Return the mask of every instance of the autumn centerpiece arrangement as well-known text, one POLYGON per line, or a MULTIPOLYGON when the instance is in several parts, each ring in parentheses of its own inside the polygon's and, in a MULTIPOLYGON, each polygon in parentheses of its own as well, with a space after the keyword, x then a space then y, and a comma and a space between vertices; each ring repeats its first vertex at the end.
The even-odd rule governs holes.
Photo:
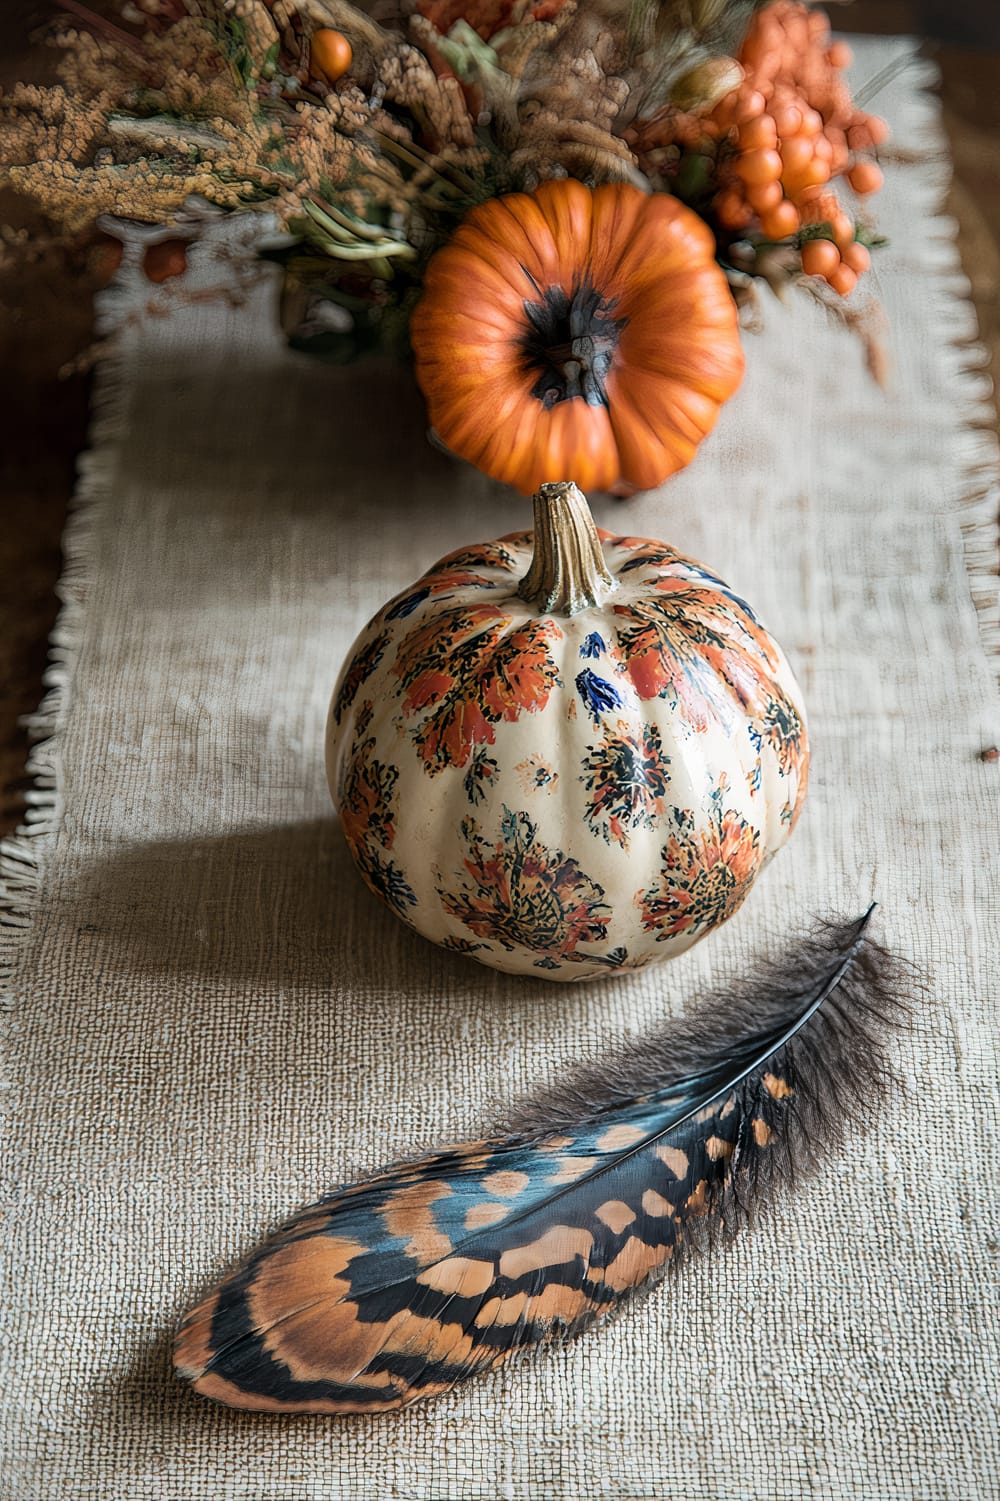
MULTIPOLYGON (((810 762, 801 696, 784 655, 745 601, 709 569, 658 541, 597 531, 582 490, 626 495, 656 486, 692 460, 744 373, 740 312, 761 285, 802 288, 835 309, 853 290, 878 239, 857 203, 879 186, 884 123, 856 105, 842 77, 850 58, 821 11, 797 0, 377 0, 128 0, 117 20, 63 0, 61 83, 15 89, 0 101, 0 179, 37 199, 66 243, 87 246, 113 271, 118 241, 140 239, 144 276, 181 301, 189 250, 209 217, 259 212, 264 252, 283 267, 282 318, 294 345, 339 361, 386 349, 410 358, 438 439, 456 455, 534 499, 533 529, 454 551, 376 613, 351 650, 330 703, 328 777, 349 849, 366 884, 404 921, 433 942, 512 974, 570 982, 610 977, 681 952, 732 916, 797 823, 810 762)), ((599 1324, 689 1250, 714 1244, 868 1115, 889 1080, 885 1035, 904 1015, 894 963, 866 935, 869 913, 796 946, 784 963, 568 1080, 486 1137, 393 1165, 302 1210, 198 1302, 177 1333, 175 1367, 204 1397, 265 1412, 384 1413, 441 1393, 531 1347, 599 1324)))
POLYGON ((740 380, 743 363, 737 312, 763 280, 779 289, 796 282, 832 306, 852 290, 878 240, 858 205, 881 181, 875 158, 887 128, 853 102, 842 73, 850 57, 820 9, 791 0, 415 0, 355 5, 329 0, 130 0, 116 21, 71 1, 51 35, 62 54, 59 85, 18 87, 0 100, 0 179, 32 196, 67 236, 105 235, 95 252, 111 267, 120 220, 176 226, 147 245, 144 267, 152 282, 183 281, 187 243, 208 211, 262 211, 283 234, 268 252, 284 266, 283 317, 294 344, 342 361, 379 347, 410 355, 439 439, 457 454, 526 494, 559 480, 622 495, 657 485, 690 460, 740 380))

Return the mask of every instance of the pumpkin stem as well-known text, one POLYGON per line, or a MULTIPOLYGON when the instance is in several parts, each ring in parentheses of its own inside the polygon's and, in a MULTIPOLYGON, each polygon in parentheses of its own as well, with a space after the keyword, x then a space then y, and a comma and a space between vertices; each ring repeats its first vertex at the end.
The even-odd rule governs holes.
POLYGON ((534 550, 531 565, 519 584, 519 594, 541 613, 572 615, 597 605, 606 594, 617 587, 607 567, 601 542, 586 498, 573 482, 544 483, 533 498, 534 514, 534 550))

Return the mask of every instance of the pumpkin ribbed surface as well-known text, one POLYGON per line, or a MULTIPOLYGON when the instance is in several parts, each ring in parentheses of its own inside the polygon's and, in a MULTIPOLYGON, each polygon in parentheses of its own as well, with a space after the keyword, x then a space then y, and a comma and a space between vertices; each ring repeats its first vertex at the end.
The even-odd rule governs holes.
POLYGON ((352 855, 369 886, 421 934, 497 968, 572 981, 678 954, 737 910, 765 862, 786 841, 805 795, 808 753, 799 694, 786 660, 745 603, 713 574, 661 543, 599 533, 609 587, 600 602, 571 614, 541 613, 517 591, 532 559, 532 532, 453 553, 378 613, 361 635, 341 674, 329 715, 326 768, 352 855))
POLYGON ((410 322, 417 374, 434 428, 453 452, 525 493, 572 473, 582 489, 650 488, 688 463, 741 379, 744 365, 733 299, 715 257, 715 241, 705 223, 676 199, 618 183, 590 189, 571 178, 544 183, 533 193, 500 197, 475 208, 427 268, 424 292, 410 322))

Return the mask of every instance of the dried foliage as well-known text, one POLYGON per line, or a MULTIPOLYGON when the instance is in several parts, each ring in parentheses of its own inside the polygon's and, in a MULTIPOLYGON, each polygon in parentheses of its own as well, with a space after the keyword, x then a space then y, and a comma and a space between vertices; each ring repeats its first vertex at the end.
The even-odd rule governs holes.
POLYGON ((420 6, 381 6, 382 19, 339 0, 141 0, 142 35, 107 25, 91 33, 74 20, 50 38, 63 51, 59 84, 49 89, 18 87, 0 100, 0 174, 71 231, 108 212, 151 221, 169 217, 190 193, 198 193, 225 208, 265 201, 287 225, 311 202, 325 210, 331 204, 421 251, 474 201, 568 172, 596 182, 636 175, 634 156, 621 134, 656 79, 662 92, 718 29, 718 11, 746 13, 749 5, 697 0, 655 7, 632 0, 577 4, 575 0, 421 0, 420 6), (347 76, 331 87, 310 64, 310 35, 319 27, 340 29, 351 42, 354 60, 347 76))
MULTIPOLYGON (((721 187, 738 168, 740 122, 712 136, 710 181, 689 181, 691 161, 704 165, 698 122, 719 118, 720 100, 753 95, 752 70, 735 60, 759 0, 364 0, 124 0, 120 25, 93 15, 74 0, 72 20, 55 23, 48 38, 60 52, 59 82, 50 87, 18 86, 0 96, 0 180, 32 198, 56 226, 71 235, 87 230, 102 214, 155 223, 171 221, 193 195, 223 209, 266 208, 295 239, 284 253, 291 309, 319 293, 349 311, 354 333, 326 340, 336 357, 403 329, 427 260, 473 205, 501 193, 532 189, 547 178, 572 175, 590 184, 625 180, 682 197, 716 229, 736 287, 749 276, 791 282, 802 268, 794 236, 784 261, 764 245, 758 266, 750 229, 732 257, 721 187), (350 66, 331 84, 311 56, 313 36, 321 29, 339 31, 350 42, 350 66)), ((773 0, 764 12, 806 10, 794 0, 773 0)))

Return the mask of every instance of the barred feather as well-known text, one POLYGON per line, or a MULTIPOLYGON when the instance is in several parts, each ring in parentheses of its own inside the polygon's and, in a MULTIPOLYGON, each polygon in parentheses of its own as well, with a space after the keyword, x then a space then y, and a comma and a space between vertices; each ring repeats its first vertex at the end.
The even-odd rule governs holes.
POLYGON ((605 1063, 575 1072, 559 1090, 523 1108, 505 1135, 452 1147, 337 1191, 295 1217, 183 1320, 175 1351, 176 1368, 205 1396, 244 1409, 344 1414, 393 1410, 447 1390, 473 1374, 501 1365, 526 1346, 570 1336, 613 1313, 631 1293, 656 1281, 681 1252, 732 1232, 801 1169, 811 1169, 872 1111, 892 1080, 886 1061, 886 1036, 906 1015, 902 968, 866 936, 869 914, 845 926, 830 927, 735 993, 715 997, 678 1025, 664 1028, 605 1063))

